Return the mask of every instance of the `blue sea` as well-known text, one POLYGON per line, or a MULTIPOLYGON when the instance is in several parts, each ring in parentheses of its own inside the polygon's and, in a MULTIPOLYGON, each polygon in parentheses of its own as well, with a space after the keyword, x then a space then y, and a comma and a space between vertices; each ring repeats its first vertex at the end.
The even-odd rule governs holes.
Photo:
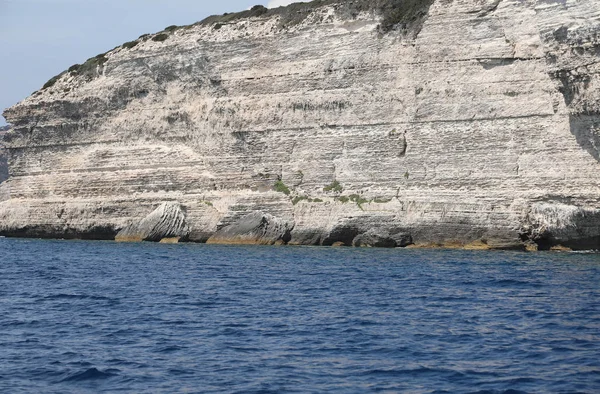
POLYGON ((366 393, 600 393, 600 254, 492 252, 435 250, 325 248, 307 247, 236 247, 197 245, 126 244, 100 242, 0 239, 0 393, 366 393))

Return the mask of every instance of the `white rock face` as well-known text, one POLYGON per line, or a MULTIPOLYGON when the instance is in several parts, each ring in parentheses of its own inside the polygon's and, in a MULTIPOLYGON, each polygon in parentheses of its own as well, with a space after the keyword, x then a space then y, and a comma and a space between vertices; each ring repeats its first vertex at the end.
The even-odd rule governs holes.
POLYGON ((5 148, 3 139, 5 135, 8 130, 8 126, 0 127, 0 202, 10 199, 10 195, 8 189, 8 185, 4 182, 9 178, 8 169, 8 160, 7 153, 5 148))
POLYGON ((3 140, 5 133, 5 131, 0 128, 0 184, 5 181, 8 177, 8 173, 7 156, 4 145, 3 140))
POLYGON ((138 223, 134 223, 119 232, 116 236, 116 240, 128 242, 135 241, 148 241, 159 242, 165 239, 178 241, 187 237, 189 233, 189 229, 186 224, 185 215, 177 203, 170 202, 164 203, 158 208, 138 223))
POLYGON ((575 0, 436 0, 429 8, 422 27, 379 32, 380 15, 367 11, 349 15, 334 4, 312 10, 301 23, 282 27, 279 15, 267 15, 215 24, 201 24, 171 32, 163 42, 147 38, 131 48, 118 47, 87 71, 65 73, 56 83, 4 112, 14 127, 7 137, 11 178, 2 185, 11 198, 0 203, 0 235, 111 238, 122 229, 141 220, 167 201, 181 204, 191 241, 204 242, 219 230, 258 210, 290 225, 292 244, 349 244, 362 233, 409 234, 415 243, 464 246, 474 242, 494 248, 563 245, 575 248, 600 249, 600 1, 575 0))

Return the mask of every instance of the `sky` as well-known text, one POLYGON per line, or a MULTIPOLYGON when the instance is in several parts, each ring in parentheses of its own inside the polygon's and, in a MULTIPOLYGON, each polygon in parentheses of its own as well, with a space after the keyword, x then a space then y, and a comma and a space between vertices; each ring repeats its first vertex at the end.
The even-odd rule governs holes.
MULTIPOLYGON (((0 112, 22 100, 41 87, 49 79, 76 63, 82 63, 87 59, 147 33, 157 32, 171 25, 184 25, 194 23, 210 15, 240 11, 258 4, 274 7, 290 4, 292 0, 77 0, 0 0, 0 112)), ((4 118, 0 116, 0 127, 6 124, 4 118)))

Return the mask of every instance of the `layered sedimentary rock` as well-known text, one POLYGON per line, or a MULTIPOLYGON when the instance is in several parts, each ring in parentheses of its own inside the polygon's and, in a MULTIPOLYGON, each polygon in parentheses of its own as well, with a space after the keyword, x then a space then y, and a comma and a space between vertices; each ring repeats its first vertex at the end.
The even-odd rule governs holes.
POLYGON ((3 183, 9 178, 8 167, 8 161, 7 152, 5 148, 3 139, 6 133, 9 130, 9 126, 0 127, 0 202, 4 201, 9 199, 10 197, 7 184, 3 183))
POLYGON ((8 171, 7 154, 5 149, 3 140, 5 135, 8 130, 8 126, 0 128, 0 184, 8 179, 8 171))
POLYGON ((285 223, 281 241, 293 244, 332 244, 388 246, 393 242, 480 248, 549 248, 559 244, 573 248, 600 248, 600 1, 546 0, 326 1, 267 12, 259 7, 240 15, 216 17, 192 26, 170 29, 126 44, 53 78, 43 89, 4 113, 14 129, 6 137, 11 178, 3 184, 9 198, 0 204, 0 235, 109 238, 141 221, 166 202, 181 206, 187 241, 240 240, 234 229, 250 215, 259 215, 268 222, 285 223))
POLYGON ((219 230, 207 240, 207 243, 252 244, 267 245, 283 244, 290 241, 291 235, 291 230, 294 224, 277 218, 259 211, 255 211, 241 218, 235 222, 219 230))
POLYGON ((184 213, 178 203, 169 202, 163 204, 150 214, 139 222, 130 225, 119 232, 116 236, 117 241, 127 242, 148 241, 159 242, 163 241, 178 242, 186 239, 189 234, 189 228, 186 223, 186 218, 184 213))

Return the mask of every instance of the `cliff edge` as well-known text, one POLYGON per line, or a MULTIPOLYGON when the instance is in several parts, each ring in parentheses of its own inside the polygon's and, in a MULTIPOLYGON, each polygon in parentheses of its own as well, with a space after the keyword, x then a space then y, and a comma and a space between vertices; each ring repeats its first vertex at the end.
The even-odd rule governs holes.
POLYGON ((152 35, 146 35, 68 69, 27 99, 4 112, 13 129, 4 137, 11 171, 0 202, 0 236, 113 239, 120 233, 126 238, 159 240, 161 234, 172 240, 274 244, 389 246, 419 245, 476 248, 550 249, 559 245, 574 249, 600 249, 600 2, 577 0, 417 0, 339 1, 323 0, 271 10, 259 6, 241 13, 212 17, 191 26, 169 28, 152 35))

